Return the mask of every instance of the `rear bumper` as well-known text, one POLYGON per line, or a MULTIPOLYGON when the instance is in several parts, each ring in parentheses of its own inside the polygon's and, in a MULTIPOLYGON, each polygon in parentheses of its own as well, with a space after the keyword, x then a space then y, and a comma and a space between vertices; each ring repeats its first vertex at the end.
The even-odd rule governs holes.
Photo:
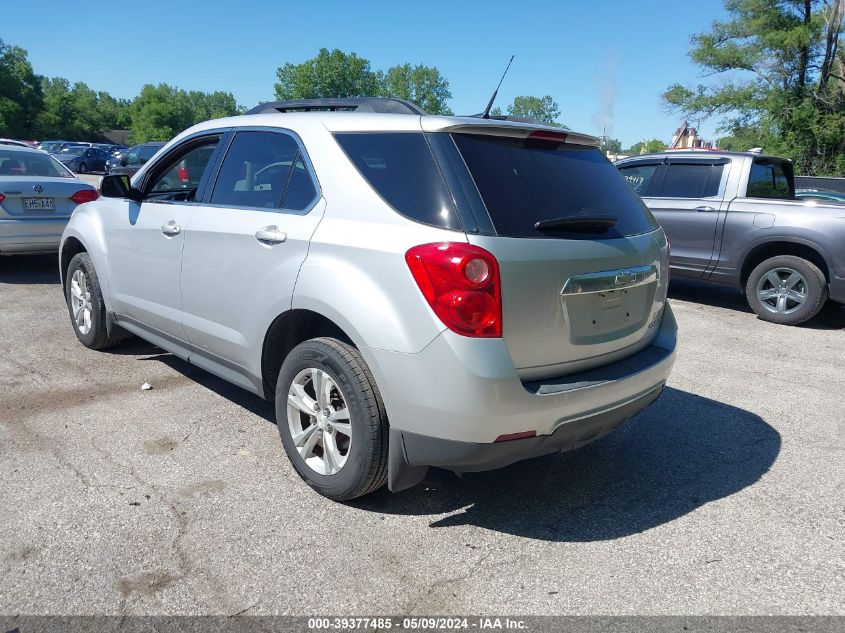
POLYGON ((393 430, 390 438, 392 451, 394 442, 400 443, 405 463, 409 466, 434 466, 461 472, 477 472, 503 467, 522 460, 558 452, 567 452, 584 446, 604 436, 654 402, 662 392, 663 384, 648 393, 628 403, 586 418, 561 425, 551 434, 529 438, 492 443, 473 443, 433 438, 413 433, 393 430))
POLYGON ((463 471, 489 470, 530 457, 572 449, 596 439, 652 403, 660 393, 674 363, 677 325, 668 302, 659 330, 651 345, 623 360, 596 369, 540 383, 523 383, 518 377, 502 339, 470 339, 444 332, 419 354, 398 354, 369 349, 364 354, 382 391, 391 426, 389 482, 391 490, 401 490, 420 482, 428 465, 463 471), (501 435, 533 431, 537 437, 505 442, 494 441, 501 435))
POLYGON ((70 218, 52 219, 42 219, 0 219, 0 254, 50 253, 58 251, 62 234, 70 218))

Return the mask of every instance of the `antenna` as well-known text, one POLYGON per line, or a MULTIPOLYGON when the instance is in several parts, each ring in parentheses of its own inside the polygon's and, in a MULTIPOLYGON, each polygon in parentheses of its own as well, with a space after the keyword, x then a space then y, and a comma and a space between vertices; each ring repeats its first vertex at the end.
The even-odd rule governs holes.
POLYGON ((485 119, 489 119, 491 109, 496 98, 499 89, 504 79, 515 56, 516 55, 512 55, 502 76, 481 117, 481 118, 485 119))

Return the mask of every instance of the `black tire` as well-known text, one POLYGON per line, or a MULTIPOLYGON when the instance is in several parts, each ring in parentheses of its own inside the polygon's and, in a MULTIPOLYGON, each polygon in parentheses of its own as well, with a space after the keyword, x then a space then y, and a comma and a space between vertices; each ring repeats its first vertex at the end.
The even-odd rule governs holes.
POLYGON ((86 173, 87 171, 87 166, 84 162, 80 164, 78 171, 78 173, 86 173))
POLYGON ((108 336, 106 323, 107 315, 101 289, 95 269, 88 253, 82 252, 72 258, 65 277, 65 296, 73 329, 80 342, 86 347, 96 350, 103 350, 113 346, 125 338, 123 336, 108 336), (87 277, 90 299, 90 330, 83 333, 74 316, 72 293, 74 274, 79 270, 87 277))
POLYGON ((784 255, 767 259, 754 268, 749 277, 745 287, 747 302, 760 319, 775 323, 786 325, 796 325, 807 321, 815 316, 823 307, 828 297, 828 288, 826 279, 823 272, 813 263, 798 256, 784 255), (788 314, 775 313, 768 309, 758 295, 758 285, 767 274, 777 269, 786 269, 798 272, 806 283, 806 299, 800 308, 788 314))
POLYGON ((275 403, 277 424, 285 450, 293 466, 305 482, 321 495, 337 501, 349 500, 373 492, 385 484, 387 476, 388 421, 378 388, 370 370, 356 348, 336 339, 323 337, 309 340, 295 347, 284 361, 277 381, 275 403), (341 390, 349 415, 352 433, 345 464, 336 474, 326 475, 317 472, 307 464, 295 446, 288 421, 287 407, 289 390, 297 375, 310 367, 325 371, 341 390))

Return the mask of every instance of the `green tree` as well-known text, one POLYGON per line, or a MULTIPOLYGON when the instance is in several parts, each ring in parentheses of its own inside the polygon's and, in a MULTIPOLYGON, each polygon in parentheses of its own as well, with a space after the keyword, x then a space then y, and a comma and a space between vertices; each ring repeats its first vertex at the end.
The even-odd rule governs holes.
POLYGON ((557 127, 564 127, 557 120, 561 113, 559 106, 549 94, 543 97, 525 96, 516 96, 512 104, 507 109, 509 115, 515 117, 535 119, 552 126, 557 127))
POLYGON ((408 63, 391 67, 382 78, 382 95, 401 98, 414 103, 430 114, 452 115, 447 103, 451 96, 448 79, 444 78, 436 67, 427 67, 422 65, 412 66, 408 63))
POLYGON ((322 47, 316 57, 299 64, 288 63, 277 69, 277 83, 275 83, 275 95, 278 100, 291 100, 313 98, 348 97, 374 96, 381 93, 381 81, 379 75, 371 69, 369 61, 352 53, 347 54, 337 49, 331 51, 322 47))
POLYGON ((0 136, 7 136, 19 138, 31 138, 35 133, 35 121, 43 102, 41 83, 35 74, 29 61, 25 50, 19 47, 6 45, 0 38, 0 136))
POLYGON ((130 100, 122 99, 118 99, 105 92, 101 91, 97 93, 97 105, 103 127, 103 131, 128 129, 131 124, 130 110, 131 104, 130 100))
POLYGON ((622 144, 620 140, 613 138, 605 138, 602 143, 602 149, 607 152, 614 153, 614 154, 622 152, 622 144))
POLYGON ((621 152, 630 155, 634 155, 658 152, 665 150, 668 146, 664 142, 659 139, 651 139, 633 144, 630 148, 621 152))
POLYGON ((208 93, 197 91, 186 92, 179 90, 176 97, 190 113, 191 125, 207 120, 237 115, 239 111, 236 100, 231 93, 219 91, 208 93))
POLYGON ((711 76, 728 72, 727 78, 715 84, 690 87, 674 84, 662 96, 668 108, 692 118, 723 117, 720 130, 729 133, 723 142, 742 149, 759 146, 769 152, 783 155, 795 160, 799 172, 807 174, 845 173, 845 96, 842 69, 845 64, 845 50, 842 46, 845 3, 840 0, 726 0, 725 5, 730 17, 725 21, 714 22, 710 32, 692 36, 691 59, 711 76))
POLYGON ((131 108, 131 142, 136 143, 151 141, 167 141, 186 128, 193 124, 193 118, 188 101, 177 89, 167 84, 162 83, 156 86, 149 84, 143 86, 141 92, 133 101, 131 108))
POLYGON ((67 138, 73 136, 74 104, 70 91, 70 84, 65 78, 50 78, 42 77, 41 81, 43 97, 43 107, 38 114, 37 125, 38 135, 42 138, 67 138))

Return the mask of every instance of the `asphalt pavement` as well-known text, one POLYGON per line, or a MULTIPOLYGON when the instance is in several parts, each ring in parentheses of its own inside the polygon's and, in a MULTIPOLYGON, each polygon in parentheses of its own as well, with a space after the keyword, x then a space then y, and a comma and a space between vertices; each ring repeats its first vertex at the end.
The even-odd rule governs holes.
POLYGON ((573 453, 546 457, 492 472, 461 477, 433 470, 423 485, 396 496, 384 490, 353 503, 339 504, 320 497, 303 484, 285 458, 269 404, 137 339, 104 354, 82 348, 71 329, 53 257, 0 257, 0 614, 698 614, 845 614, 845 308, 831 306, 805 327, 785 327, 758 321, 736 291, 677 281, 670 295, 681 328, 678 359, 668 387, 656 404, 609 436, 573 453))

